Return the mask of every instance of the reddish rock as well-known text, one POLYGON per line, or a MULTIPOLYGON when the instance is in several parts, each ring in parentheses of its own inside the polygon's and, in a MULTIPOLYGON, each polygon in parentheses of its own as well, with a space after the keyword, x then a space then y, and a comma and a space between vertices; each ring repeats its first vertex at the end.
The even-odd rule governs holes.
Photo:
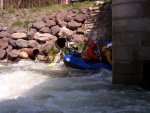
POLYGON ((13 47, 16 47, 16 41, 10 38, 9 37, 9 41, 8 39, 10 45, 13 47))
POLYGON ((52 35, 53 35, 57 36, 60 30, 60 28, 57 24, 56 26, 51 27, 51 31, 52 35))
POLYGON ((0 47, 0 59, 4 59, 4 58, 6 55, 6 51, 0 47))
POLYGON ((9 33, 5 31, 1 31, 0 34, 0 38, 4 38, 5 37, 9 38, 10 37, 10 33, 9 33))
POLYGON ((83 8, 79 10, 84 14, 87 14, 88 9, 87 8, 83 8))
POLYGON ((38 48, 38 42, 35 40, 29 40, 28 43, 28 47, 31 48, 38 48))
POLYGON ((28 31, 30 32, 27 32, 28 38, 30 40, 32 40, 34 35, 37 31, 36 29, 32 28, 28 31))
POLYGON ((63 11, 61 12, 56 15, 56 19, 59 20, 63 21, 65 16, 67 15, 68 11, 63 11))
POLYGON ((47 27, 51 27, 56 25, 56 22, 53 20, 47 20, 45 23, 46 28, 47 27))
POLYGON ((7 48, 9 44, 8 40, 10 39, 7 38, 2 38, 4 39, 0 39, 0 45, 2 49, 6 49, 7 48))
POLYGON ((15 49, 13 50, 7 55, 11 58, 15 58, 19 57, 19 55, 20 51, 15 49))
POLYGON ((39 22, 33 23, 33 27, 39 30, 40 29, 44 27, 45 27, 45 23, 41 21, 42 22, 39 22))
POLYGON ((73 34, 73 40, 78 43, 82 43, 83 45, 84 41, 84 35, 75 34, 74 36, 73 34))
POLYGON ((10 44, 6 50, 7 54, 9 54, 12 50, 13 48, 10 44))
POLYGON ((86 14, 79 14, 81 15, 77 15, 74 19, 76 22, 83 23, 84 22, 86 18, 86 14))
POLYGON ((70 30, 75 30, 80 27, 82 26, 82 24, 74 21, 73 20, 70 22, 68 22, 67 28, 72 29, 70 30))
POLYGON ((53 14, 49 16, 50 21, 51 20, 54 20, 55 22, 56 18, 56 14, 53 14))
POLYGON ((42 51, 45 55, 46 54, 51 50, 54 50, 55 42, 56 41, 51 40, 49 41, 43 46, 42 51))
POLYGON ((44 27, 40 29, 39 32, 44 33, 51 33, 51 29, 50 31, 49 27, 44 27))
POLYGON ((49 17, 45 16, 46 17, 42 17, 43 21, 45 22, 49 20, 49 17))
POLYGON ((64 17, 64 21, 66 22, 70 22, 73 18, 71 16, 67 15, 64 17))
POLYGON ((66 27, 68 23, 66 22, 59 21, 58 24, 60 27, 66 27))
POLYGON ((68 14, 69 16, 74 17, 78 14, 78 11, 76 10, 72 10, 74 11, 70 11, 68 14))

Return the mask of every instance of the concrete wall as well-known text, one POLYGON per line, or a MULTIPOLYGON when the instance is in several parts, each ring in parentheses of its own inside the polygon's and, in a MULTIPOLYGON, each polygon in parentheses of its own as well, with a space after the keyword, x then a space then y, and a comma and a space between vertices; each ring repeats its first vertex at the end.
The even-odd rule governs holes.
POLYGON ((146 88, 150 88, 150 0, 112 0, 112 33, 113 53, 113 84, 125 84, 140 85, 146 88))

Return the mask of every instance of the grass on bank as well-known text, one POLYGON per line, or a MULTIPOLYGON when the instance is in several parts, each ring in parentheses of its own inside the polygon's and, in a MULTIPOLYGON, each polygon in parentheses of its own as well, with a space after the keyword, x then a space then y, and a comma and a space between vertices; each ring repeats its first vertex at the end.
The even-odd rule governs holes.
MULTIPOLYGON (((13 21, 15 22, 11 23, 11 26, 7 26, 12 28, 15 27, 20 27, 27 28, 29 23, 30 23, 31 19, 34 21, 35 20, 39 19, 43 16, 47 16, 53 14, 53 13, 57 13, 63 10, 68 10, 77 9, 77 10, 82 8, 84 7, 88 7, 93 6, 94 2, 98 0, 91 0, 89 1, 75 3, 65 4, 52 5, 45 7, 32 8, 26 9, 6 9, 0 12, 0 15, 4 18, 0 18, 0 22, 3 23, 9 24, 6 22, 9 21, 10 17, 9 19, 7 15, 5 18, 6 13, 8 15, 16 14, 18 12, 21 14, 19 18, 19 20, 15 20, 13 21)), ((108 2, 111 0, 101 0, 100 1, 108 2)), ((80 14, 80 11, 79 12, 80 14)))
MULTIPOLYGON (((33 14, 36 13, 41 13, 47 15, 47 14, 51 14, 55 12, 55 13, 59 12, 63 10, 67 10, 78 9, 85 7, 88 7, 93 6, 94 2, 98 1, 96 0, 92 0, 92 1, 79 2, 75 3, 71 3, 66 5, 66 4, 52 5, 46 7, 40 8, 33 8, 28 10, 33 14)), ((111 0, 100 0, 99 1, 102 1, 107 2, 111 0)))

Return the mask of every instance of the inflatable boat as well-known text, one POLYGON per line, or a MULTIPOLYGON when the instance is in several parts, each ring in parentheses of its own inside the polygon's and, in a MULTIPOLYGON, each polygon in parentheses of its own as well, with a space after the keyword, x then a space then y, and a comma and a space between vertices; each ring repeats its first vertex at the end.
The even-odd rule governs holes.
POLYGON ((79 69, 92 70, 99 70, 103 68, 104 69, 110 70, 111 71, 112 70, 112 66, 108 64, 102 63, 90 63, 85 61, 78 57, 74 56, 70 54, 69 54, 65 56, 64 59, 64 64, 70 67, 79 69))

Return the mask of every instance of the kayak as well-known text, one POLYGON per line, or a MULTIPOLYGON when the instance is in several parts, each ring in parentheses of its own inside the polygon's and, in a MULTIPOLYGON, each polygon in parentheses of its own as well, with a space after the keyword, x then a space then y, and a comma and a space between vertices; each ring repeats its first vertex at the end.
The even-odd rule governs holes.
POLYGON ((70 67, 79 69, 92 70, 98 70, 103 69, 112 70, 112 66, 108 64, 104 63, 90 63, 83 60, 79 57, 74 56, 70 54, 69 54, 65 56, 64 57, 64 63, 65 65, 70 67))

